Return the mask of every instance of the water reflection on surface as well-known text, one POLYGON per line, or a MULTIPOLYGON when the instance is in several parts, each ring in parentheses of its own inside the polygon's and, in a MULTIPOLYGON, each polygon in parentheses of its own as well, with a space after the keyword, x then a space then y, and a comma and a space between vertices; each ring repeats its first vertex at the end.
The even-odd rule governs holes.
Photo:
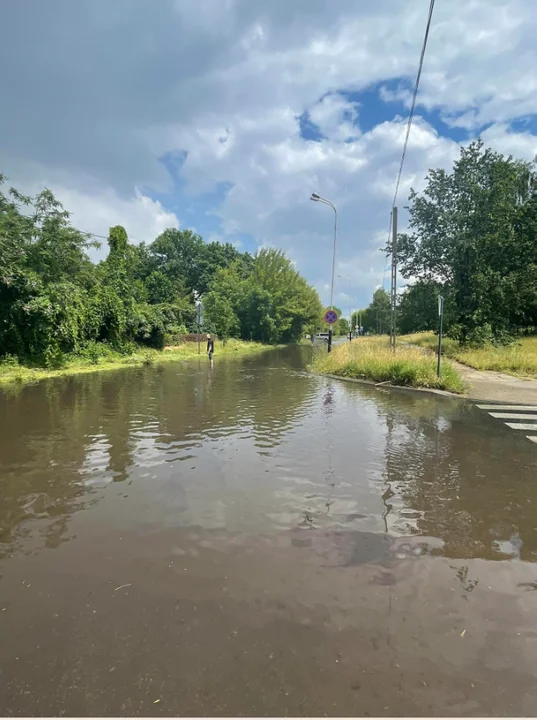
POLYGON ((537 712, 535 632, 531 620, 537 606, 536 448, 464 401, 379 390, 308 375, 303 371, 309 348, 294 348, 249 360, 216 360, 103 373, 43 383, 0 398, 0 669, 0 712, 11 714, 496 714, 537 712))

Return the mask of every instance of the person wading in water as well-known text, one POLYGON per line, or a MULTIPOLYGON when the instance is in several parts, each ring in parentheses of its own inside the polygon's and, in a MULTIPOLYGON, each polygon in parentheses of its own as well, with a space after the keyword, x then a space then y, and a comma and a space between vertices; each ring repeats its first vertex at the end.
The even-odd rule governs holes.
POLYGON ((214 341, 209 334, 208 336, 207 334, 207 353, 210 361, 212 361, 214 350, 214 341))

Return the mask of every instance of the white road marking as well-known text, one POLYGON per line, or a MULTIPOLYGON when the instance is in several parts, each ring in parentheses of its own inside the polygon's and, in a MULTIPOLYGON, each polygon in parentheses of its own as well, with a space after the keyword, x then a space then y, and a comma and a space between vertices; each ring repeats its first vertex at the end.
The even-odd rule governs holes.
POLYGON ((493 417, 498 419, 509 420, 537 420, 537 415, 533 415, 528 413, 513 413, 493 412, 488 413, 493 417))
MULTIPOLYGON (((537 432, 537 405, 503 405, 499 403, 497 404, 476 404, 476 407, 487 412, 491 417, 501 420, 508 427, 514 430, 519 430, 537 432), (509 420, 516 420, 520 421, 525 420, 532 422, 506 422, 509 420)), ((536 444, 537 444, 537 435, 526 435, 527 439, 536 444)))
POLYGON ((537 412, 537 406, 517 405, 505 405, 498 404, 494 405, 477 405, 478 409, 489 411, 514 411, 533 412, 537 412))
POLYGON ((522 430, 529 431, 533 430, 537 431, 537 423, 532 424, 530 423, 514 423, 506 422, 505 424, 509 427, 516 430, 522 430))

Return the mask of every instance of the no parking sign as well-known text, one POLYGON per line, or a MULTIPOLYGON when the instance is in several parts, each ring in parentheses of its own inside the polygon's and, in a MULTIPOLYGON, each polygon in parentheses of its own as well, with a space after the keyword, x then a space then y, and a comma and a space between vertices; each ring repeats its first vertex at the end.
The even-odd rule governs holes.
POLYGON ((325 312, 324 318, 325 322, 331 325, 337 322, 338 318, 337 312, 333 310, 329 310, 325 312))

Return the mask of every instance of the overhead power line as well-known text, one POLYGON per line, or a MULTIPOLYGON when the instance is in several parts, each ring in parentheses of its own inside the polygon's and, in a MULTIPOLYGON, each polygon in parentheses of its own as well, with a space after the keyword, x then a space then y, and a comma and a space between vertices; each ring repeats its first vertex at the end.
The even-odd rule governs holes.
POLYGON ((409 137, 415 110, 418 91, 432 18, 434 8, 435 0, 430 0, 427 22, 421 50, 418 71, 416 78, 403 148, 390 215, 392 235, 391 256, 391 317, 390 344, 395 354, 396 348, 397 324, 396 318, 397 312, 397 223, 398 214, 396 203, 403 169, 405 160, 409 137))
POLYGON ((397 179, 392 208, 395 206, 397 198, 401 177, 405 159, 407 147, 415 109, 416 102, 422 70, 427 43, 430 29, 435 0, 430 0, 430 3, 426 28, 420 56, 419 66, 414 89, 410 112, 408 120, 405 139, 397 179))
MULTIPOLYGON (((428 15, 425 32, 420 55, 419 65, 414 88, 410 112, 407 124, 405 139, 398 172, 393 200, 390 213, 390 219, 386 247, 388 247, 390 242, 390 236, 392 232, 392 227, 393 209, 396 204, 401 178, 405 160, 409 137, 415 111, 416 102, 423 65, 428 40, 435 0, 430 0, 428 15)), ((382 288, 384 289, 387 268, 387 264, 384 269, 382 288)))

